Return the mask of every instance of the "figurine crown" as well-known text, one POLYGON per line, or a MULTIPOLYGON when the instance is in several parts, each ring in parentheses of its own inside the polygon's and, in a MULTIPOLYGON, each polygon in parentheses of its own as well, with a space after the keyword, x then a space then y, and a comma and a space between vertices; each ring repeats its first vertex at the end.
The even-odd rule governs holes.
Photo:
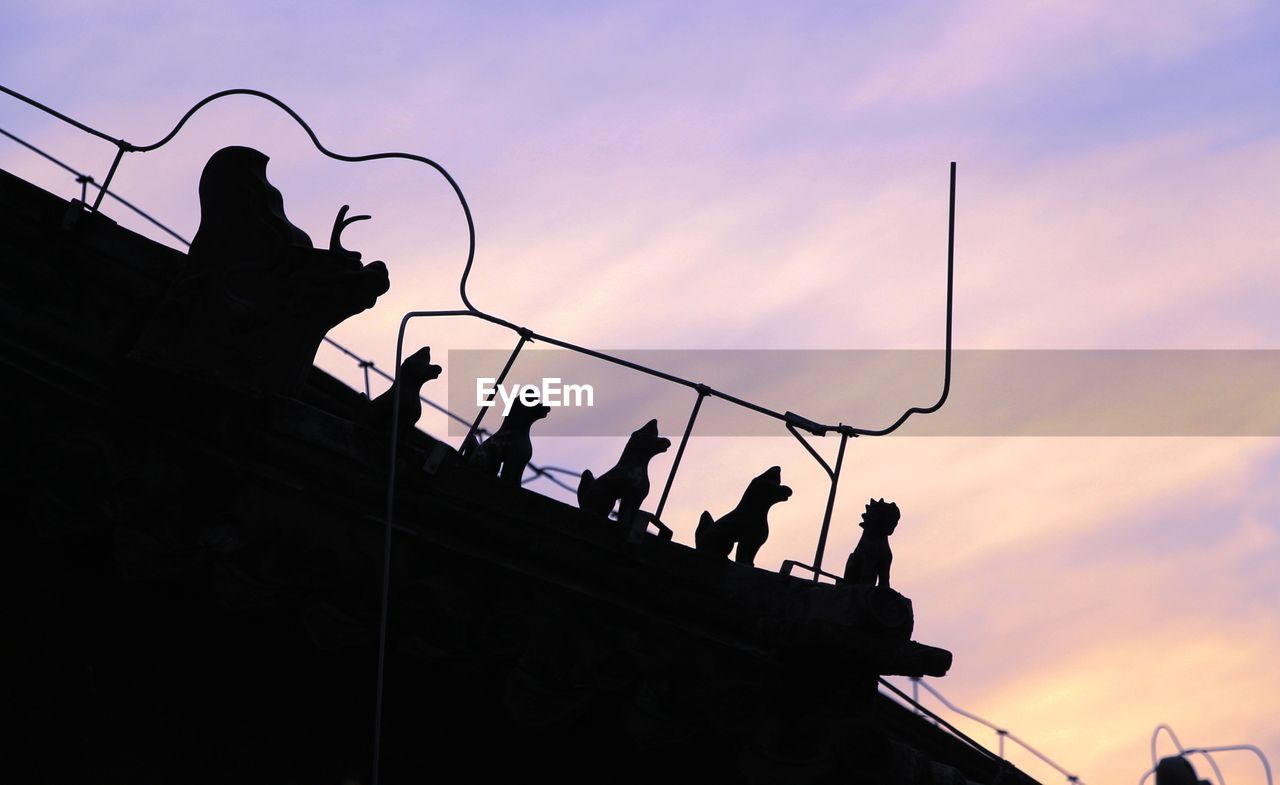
POLYGON ((862 515, 863 527, 869 522, 892 524, 896 524, 901 515, 896 503, 887 502, 882 498, 878 500, 871 498, 868 502, 862 515))

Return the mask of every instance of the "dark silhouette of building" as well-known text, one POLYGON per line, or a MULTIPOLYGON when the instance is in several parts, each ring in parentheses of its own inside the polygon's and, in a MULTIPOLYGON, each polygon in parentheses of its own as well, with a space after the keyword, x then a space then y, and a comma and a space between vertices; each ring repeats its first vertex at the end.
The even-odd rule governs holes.
MULTIPOLYGON (((2 437, 11 777, 39 782, 171 782, 339 783, 369 781, 381 582, 386 455, 370 447, 370 402, 313 367, 255 387, 247 375, 208 373, 197 353, 176 363, 151 360, 138 346, 162 345, 170 359, 183 354, 182 334, 155 332, 172 316, 175 291, 200 274, 192 260, 0 171, 0 438, 2 437)), ((1022 774, 881 695, 876 681, 883 674, 942 676, 952 656, 947 651, 913 641, 910 604, 880 602, 887 588, 816 583, 709 556, 652 535, 629 543, 627 528, 475 470, 442 443, 419 431, 406 432, 398 490, 387 639, 381 778, 385 782, 1030 783, 1022 774)), ((306 331, 281 321, 291 346, 313 346, 313 326, 333 316, 319 290, 312 302, 325 317, 306 320, 306 331)), ((324 259, 334 274, 361 275, 337 249, 324 259)), ((235 362, 234 345, 209 350, 219 363, 235 362)), ((204 314, 219 296, 197 286, 204 314)), ((277 284, 253 279, 260 295, 277 284)))

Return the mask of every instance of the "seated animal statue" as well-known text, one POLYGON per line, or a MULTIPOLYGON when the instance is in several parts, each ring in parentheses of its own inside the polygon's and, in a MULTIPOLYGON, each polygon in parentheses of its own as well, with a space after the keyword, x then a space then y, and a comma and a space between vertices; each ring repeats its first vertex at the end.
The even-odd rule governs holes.
POLYGON ((750 481, 737 506, 718 520, 714 520, 709 512, 703 511, 695 532, 695 549, 717 556, 727 558, 736 544, 735 562, 753 566, 755 557, 769 535, 767 516, 772 505, 788 500, 792 493, 792 488, 781 484, 781 468, 775 465, 750 481))
MULTIPOLYGON (((399 414, 398 424, 401 437, 413 429, 422 414, 421 389, 425 383, 439 377, 443 371, 442 367, 431 363, 430 346, 420 349, 401 362, 399 374, 399 414)), ((368 403, 355 417, 357 424, 384 435, 389 434, 392 422, 395 386, 388 389, 368 403)))
POLYGON ((890 568, 892 560, 892 552, 887 539, 895 530, 900 518, 900 511, 895 503, 886 503, 883 498, 879 500, 870 499, 865 508, 860 525, 863 529, 859 542, 847 560, 843 579, 852 584, 875 585, 890 589, 890 568))
POLYGON ((519 487, 525 469, 532 457, 532 445, 530 431, 533 423, 550 413, 550 407, 540 404, 526 404, 522 398, 517 396, 498 430, 488 439, 477 446, 471 446, 467 451, 468 464, 481 470, 490 476, 497 475, 503 483, 519 487))
POLYGON ((589 469, 583 472, 577 492, 579 506, 582 510, 604 517, 618 504, 618 522, 624 526, 632 537, 638 536, 637 528, 650 522, 647 517, 639 515, 640 506, 650 489, 648 467, 650 460, 670 447, 670 441, 659 436, 657 421, 652 419, 631 434, 616 465, 597 479, 589 469))
POLYGON ((339 241, 345 225, 369 216, 346 217, 346 205, 336 217, 328 249, 315 249, 308 235, 286 218, 281 193, 266 180, 267 156, 249 147, 226 147, 213 154, 203 170, 199 187, 201 222, 188 253, 186 269, 177 277, 135 348, 135 356, 165 365, 203 372, 224 383, 289 396, 300 390, 324 335, 343 320, 373 306, 377 298, 390 288, 386 266, 380 261, 362 265, 359 253, 344 249, 339 241))

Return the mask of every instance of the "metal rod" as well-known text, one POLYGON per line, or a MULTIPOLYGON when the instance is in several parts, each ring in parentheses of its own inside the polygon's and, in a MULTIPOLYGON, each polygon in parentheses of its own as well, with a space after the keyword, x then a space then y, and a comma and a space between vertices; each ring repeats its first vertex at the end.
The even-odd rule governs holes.
POLYGON ((997 732, 1003 731, 1004 736, 1055 770, 1071 782, 1080 782, 1079 777, 1073 774, 1014 734, 987 720, 963 709, 955 705, 928 683, 922 682, 923 687, 948 709, 953 712, 997 732))
POLYGON ((834 478, 834 472, 830 466, 791 423, 787 423, 786 428, 801 444, 805 449, 820 465, 830 478, 834 478))
POLYGON ((551 473, 547 467, 541 467, 530 462, 526 467, 527 471, 531 472, 532 476, 528 477, 522 477, 521 481, 521 485, 525 485, 540 478, 544 479, 571 493, 575 493, 576 489, 559 480, 551 473))
MULTIPOLYGON (((1239 744, 1208 747, 1193 748, 1185 750, 1186 754, 1201 754, 1212 762, 1209 753, 1217 752, 1244 751, 1252 752, 1259 760, 1263 768, 1267 785, 1273 785, 1273 778, 1271 768, 1268 760, 1260 748, 1251 744, 1239 744)), ((1215 771, 1217 771, 1217 765, 1213 764, 1215 771)))
POLYGON ((940 396, 933 405, 926 407, 912 407, 905 411, 893 424, 883 429, 866 429, 844 426, 857 435, 886 435, 894 431, 914 414, 930 414, 941 408, 948 398, 951 379, 954 275, 955 198, 956 190, 956 163, 951 161, 950 169, 948 237, 947 244, 947 274, 946 319, 944 362, 944 381, 940 396))
POLYGON ((814 560, 814 581, 818 582, 835 502, 845 449, 850 435, 842 430, 836 462, 831 477, 830 489, 814 560))
MULTIPOLYGON (((495 381, 495 394, 498 386, 502 385, 513 364, 524 345, 531 339, 527 331, 521 331, 520 339, 508 359, 502 370, 495 381)), ((485 415, 491 406, 481 406, 462 444, 463 451, 469 449, 473 439, 485 415)), ((489 395, 488 401, 493 401, 493 395, 489 395)))
POLYGON ((373 753, 371 784, 376 785, 379 781, 379 774, 388 617, 394 504, 400 412, 399 400, 400 386, 400 370, 406 326, 414 314, 406 314, 401 321, 397 336, 396 359, 391 391, 392 397, 392 409, 386 502, 384 545, 379 628, 375 705, 373 753))
POLYGON ((91 212, 97 213, 101 203, 110 186, 112 180, 116 172, 123 155, 129 145, 123 141, 118 141, 116 154, 106 177, 101 185, 97 196, 92 206, 91 212))
POLYGON ((1 84, 0 91, 5 93, 87 133, 117 145, 117 140, 106 134, 76 120, 1 84))
POLYGON ((1181 755, 1185 752, 1184 748, 1171 726, 1165 723, 1161 723, 1154 728, 1151 739, 1151 759, 1153 767, 1159 762, 1158 751, 1158 742, 1161 731, 1166 731, 1174 746, 1181 755))
POLYGON ((881 676, 878 680, 879 684, 889 690, 900 698, 915 705, 921 713, 930 719, 937 725, 945 729, 958 739, 969 745, 973 749, 993 762, 999 760, 992 752, 934 712, 914 701, 894 685, 881 676))
MULTIPOLYGON (((72 174, 82 186, 82 203, 87 204, 87 191, 83 186, 90 185, 97 189, 102 190, 92 177, 79 171, 37 147, 4 129, 0 127, 0 134, 10 139, 48 161, 72 174)), ((181 243, 189 247, 191 243, 182 236, 131 202, 114 192, 107 192, 107 195, 181 243)))
POLYGON ((660 521, 671 489, 702 403, 707 394, 705 386, 699 385, 698 393, 674 459, 660 499, 653 516, 660 521))
POLYGON ((366 397, 372 400, 369 369, 372 364, 371 361, 363 360, 358 362, 363 372, 363 377, 366 397))

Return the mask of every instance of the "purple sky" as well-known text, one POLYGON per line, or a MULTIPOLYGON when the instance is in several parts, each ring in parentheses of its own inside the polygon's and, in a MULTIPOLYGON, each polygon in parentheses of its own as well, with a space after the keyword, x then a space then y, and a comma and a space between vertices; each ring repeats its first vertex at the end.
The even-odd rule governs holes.
MULTIPOLYGON (((785 12, 742 4, 457 4, 219 4, 53 2, 7 2, 0 25, 0 82, 138 145, 159 139, 197 98, 228 86, 266 89, 296 107, 332 149, 351 154, 400 149, 440 160, 459 180, 474 208, 480 245, 470 291, 477 306, 550 334, 604 348, 933 348, 941 346, 947 162, 959 161, 956 346, 995 349, 1280 349, 1275 213, 1280 185, 1280 8, 1260 2, 791 3, 785 12)), ((918 639, 954 650, 957 665, 937 686, 960 705, 1003 724, 1091 782, 1136 782, 1147 766, 1151 728, 1169 721, 1188 745, 1255 742, 1280 764, 1279 696, 1280 447, 1273 438, 867 438, 851 444, 826 564, 837 567, 857 540, 856 516, 868 495, 896 500, 905 514, 895 539, 895 586, 916 601, 918 639)), ((337 328, 334 337, 389 366, 399 314, 411 308, 454 306, 466 233, 448 187, 421 167, 389 162, 354 167, 323 160, 287 120, 263 103, 237 97, 202 112, 169 148, 123 162, 117 189, 190 238, 199 220, 194 186, 207 155, 228 143, 264 150, 291 217, 321 243, 341 203, 375 218, 348 230, 345 243, 389 264, 394 289, 374 309, 337 328)), ((776 511, 761 565, 811 556, 825 495, 817 468, 790 439, 694 439, 665 516, 687 543, 700 510, 727 511, 747 479, 778 462, 797 496, 776 511)), ((0 125, 101 178, 113 149, 9 100, 0 102, 0 125)), ((409 341, 438 349, 511 346, 510 336, 480 325, 415 325, 409 341)), ((536 460, 606 469, 617 440, 538 439, 536 460)), ((0 166, 67 197, 77 190, 62 173, 0 138, 0 166)), ((1221 766, 1231 782, 1262 782, 1256 762, 1225 757, 1221 766)), ((354 384, 358 376, 342 356, 322 350, 319 363, 354 384)), ((116 207, 114 219, 164 240, 116 207)), ((1049 783, 1057 776, 1028 760, 1026 770, 1049 783)))

